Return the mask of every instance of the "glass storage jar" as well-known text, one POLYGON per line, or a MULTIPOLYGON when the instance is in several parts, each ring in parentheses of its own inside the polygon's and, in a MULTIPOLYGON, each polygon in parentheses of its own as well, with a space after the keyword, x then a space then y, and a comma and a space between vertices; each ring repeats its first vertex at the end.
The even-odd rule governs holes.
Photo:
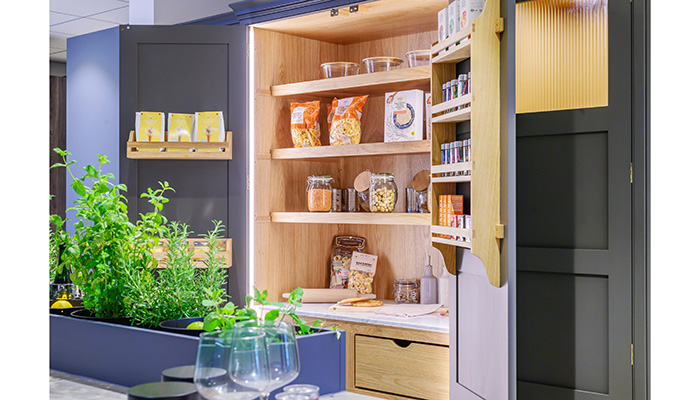
POLYGON ((307 203, 309 211, 314 212, 327 212, 331 210, 332 200, 332 192, 331 183, 333 182, 333 178, 329 175, 312 175, 307 178, 307 203))
POLYGON ((397 188, 395 183, 393 174, 389 173, 372 173, 370 179, 369 198, 370 196, 370 212, 377 212, 390 213, 394 211, 397 195, 397 188))
POLYGON ((396 303, 408 303, 413 304, 418 303, 419 299, 419 285, 417 279, 400 279, 396 280, 395 279, 393 295, 394 293, 394 299, 396 303))

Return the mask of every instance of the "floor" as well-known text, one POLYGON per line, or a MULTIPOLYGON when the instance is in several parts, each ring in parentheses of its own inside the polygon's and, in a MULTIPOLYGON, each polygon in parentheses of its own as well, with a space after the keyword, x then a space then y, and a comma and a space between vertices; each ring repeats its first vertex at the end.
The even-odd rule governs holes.
MULTIPOLYGON (((127 396, 127 389, 122 387, 108 384, 90 379, 67 374, 62 372, 50 370, 50 400, 125 400, 127 396)), ((321 396, 320 400, 381 400, 377 398, 348 392, 342 392, 340 393, 321 396)))

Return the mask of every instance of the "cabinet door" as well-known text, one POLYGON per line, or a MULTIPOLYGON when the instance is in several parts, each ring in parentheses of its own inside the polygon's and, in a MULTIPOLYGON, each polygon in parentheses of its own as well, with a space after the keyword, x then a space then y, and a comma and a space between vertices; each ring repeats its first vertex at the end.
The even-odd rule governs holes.
POLYGON ((233 238, 233 258, 229 278, 229 292, 236 304, 242 303, 245 292, 246 222, 247 122, 246 69, 246 26, 120 26, 120 68, 120 179, 130 189, 127 195, 131 220, 138 219, 138 213, 150 212, 150 204, 138 196, 149 188, 157 188, 159 181, 167 181, 177 191, 166 194, 170 201, 166 204, 163 213, 168 219, 187 223, 195 235, 205 233, 212 228, 212 220, 222 220, 226 227, 225 237, 233 238), (167 113, 193 113, 199 111, 223 111, 226 130, 232 132, 232 160, 127 160, 125 145, 130 130, 134 130, 134 120, 136 111, 159 111, 167 113))

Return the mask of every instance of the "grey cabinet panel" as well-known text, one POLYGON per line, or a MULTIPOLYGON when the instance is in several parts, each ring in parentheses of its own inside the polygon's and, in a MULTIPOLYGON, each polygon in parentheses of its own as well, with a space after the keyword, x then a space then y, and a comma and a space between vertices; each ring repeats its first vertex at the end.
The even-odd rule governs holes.
POLYGON ((243 304, 246 290, 247 196, 246 182, 247 168, 247 138, 246 69, 247 49, 246 26, 120 26, 120 180, 129 187, 130 218, 136 219, 139 213, 150 211, 149 204, 138 196, 149 188, 158 188, 158 181, 167 181, 177 191, 166 196, 172 200, 165 205, 164 214, 167 218, 188 224, 196 236, 212 228, 211 220, 221 220, 226 226, 225 236, 233 239, 233 265, 229 272, 229 293, 236 304, 243 304), (233 136, 232 161, 181 160, 132 160, 126 158, 125 144, 130 130, 134 130, 134 119, 136 111, 159 111, 167 113, 193 113, 199 111, 223 111, 226 130, 231 131, 233 136))

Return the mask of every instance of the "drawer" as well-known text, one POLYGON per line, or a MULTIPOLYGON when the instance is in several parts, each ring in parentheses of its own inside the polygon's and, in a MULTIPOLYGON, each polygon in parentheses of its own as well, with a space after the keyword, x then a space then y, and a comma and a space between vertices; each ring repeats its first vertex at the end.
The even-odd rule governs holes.
POLYGON ((424 399, 449 399, 449 348, 445 346, 421 343, 402 340, 356 335, 355 340, 355 387, 360 388, 424 399))

